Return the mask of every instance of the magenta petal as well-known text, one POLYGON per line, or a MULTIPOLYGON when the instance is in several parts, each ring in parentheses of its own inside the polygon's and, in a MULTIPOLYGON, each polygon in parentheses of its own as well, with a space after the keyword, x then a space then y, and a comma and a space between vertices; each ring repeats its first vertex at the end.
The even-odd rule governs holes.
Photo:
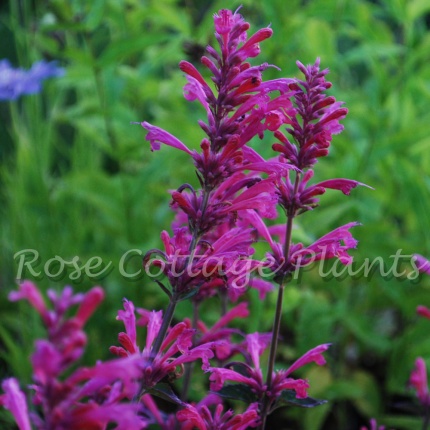
POLYGON ((0 396, 0 404, 11 412, 14 417, 17 424, 20 430, 31 430, 31 427, 28 414, 28 408, 24 393, 20 390, 18 382, 15 378, 5 379, 2 383, 2 388, 6 394, 0 396))
POLYGON ((34 283, 28 281, 24 281, 19 284, 19 291, 13 291, 9 293, 9 301, 15 301, 25 299, 27 299, 29 302, 36 310, 41 316, 46 324, 48 317, 48 312, 43 298, 40 292, 34 283))
POLYGON ((323 344, 314 348, 307 352, 301 357, 293 363, 293 364, 286 372, 287 376, 299 368, 311 362, 314 362, 319 365, 324 365, 326 361, 322 354, 324 352, 329 348, 330 344, 323 344))
POLYGON ((171 146, 190 154, 193 152, 184 144, 178 139, 166 131, 156 126, 154 126, 147 122, 142 122, 141 126, 149 131, 146 137, 146 140, 150 141, 151 146, 151 150, 160 150, 160 144, 163 143, 169 146, 171 146))
POLYGON ((419 399, 422 404, 428 406, 430 403, 430 398, 428 388, 427 377, 427 373, 425 361, 421 357, 417 358, 415 363, 415 367, 410 376, 409 383, 416 391, 417 395, 419 399))
POLYGON ((136 342, 136 325, 135 310, 133 302, 124 299, 123 302, 124 311, 119 309, 117 319, 123 321, 127 334, 134 348, 137 349, 136 342))
POLYGON ((100 287, 94 287, 87 293, 85 295, 79 307, 76 315, 76 319, 79 323, 82 328, 88 319, 99 305, 102 301, 104 297, 104 290, 100 287))
POLYGON ((249 315, 248 304, 247 302, 243 302, 233 308, 223 316, 220 319, 217 323, 213 325, 211 331, 214 331, 226 326, 232 320, 236 318, 245 318, 249 315))
POLYGON ((192 405, 186 405, 186 407, 178 412, 177 412, 176 416, 179 422, 183 423, 180 429, 187 430, 192 430, 196 428, 199 430, 207 430, 207 427, 199 411, 192 405))
POLYGON ((430 261, 421 255, 417 254, 414 254, 413 259, 415 263, 416 267, 420 273, 430 274, 430 261))
POLYGON ((345 179, 341 178, 336 178, 338 179, 333 179, 321 182, 315 185, 316 186, 325 188, 334 189, 342 191, 345 195, 349 195, 352 189, 358 186, 364 186, 373 189, 373 188, 367 185, 354 180, 345 179))
POLYGON ((430 309, 424 306, 420 305, 418 305, 416 310, 417 314, 426 318, 430 319, 430 309))
POLYGON ((250 354, 253 364, 255 369, 260 369, 260 357, 261 355, 267 347, 271 340, 267 338, 268 337, 261 334, 257 332, 256 333, 250 334, 246 336, 247 349, 250 354))
POLYGON ((251 378, 246 377, 235 371, 230 369, 218 368, 210 368, 211 375, 209 379, 211 381, 210 388, 211 390, 218 391, 221 389, 225 381, 232 381, 237 382, 244 383, 252 387, 256 385, 256 382, 251 378))
POLYGON ((307 391, 310 387, 308 382, 302 379, 285 378, 281 383, 277 384, 276 388, 280 390, 286 390, 284 389, 293 390, 296 392, 296 398, 300 399, 307 398, 308 396, 307 391))

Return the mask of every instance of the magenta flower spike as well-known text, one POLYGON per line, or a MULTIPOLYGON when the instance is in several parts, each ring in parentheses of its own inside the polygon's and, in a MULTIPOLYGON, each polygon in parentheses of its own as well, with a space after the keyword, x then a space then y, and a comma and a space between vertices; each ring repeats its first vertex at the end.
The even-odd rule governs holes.
POLYGON ((121 359, 99 364, 92 368, 79 368, 69 376, 65 376, 65 372, 82 356, 87 340, 83 329, 87 321, 103 299, 104 293, 100 287, 95 287, 86 293, 74 295, 71 288, 67 287, 59 294, 50 289, 47 294, 53 309, 47 307, 43 298, 35 284, 25 281, 19 285, 19 290, 10 294, 11 300, 27 299, 40 314, 49 338, 36 340, 31 360, 33 371, 33 384, 29 387, 33 392, 31 399, 36 409, 27 413, 27 406, 24 393, 19 390, 17 382, 12 378, 5 380, 2 386, 6 394, 0 395, 0 403, 12 412, 20 429, 31 429, 31 423, 37 428, 49 429, 82 430, 90 428, 96 430, 104 430, 109 423, 117 423, 117 429, 141 430, 145 426, 139 414, 139 405, 126 402, 134 396, 138 387, 136 383, 142 372, 136 361, 131 358, 121 359), (66 316, 73 305, 78 307, 74 316, 66 316))
POLYGON ((421 404, 426 407, 430 407, 430 396, 428 387, 427 376, 426 364, 422 357, 417 358, 415 363, 415 367, 411 374, 409 381, 409 385, 415 389, 418 398, 421 404))
POLYGON ((202 367, 205 371, 209 366, 209 359, 214 356, 213 349, 221 342, 205 342, 193 348, 192 339, 196 331, 189 328, 185 322, 181 322, 170 328, 158 352, 154 350, 154 342, 162 326, 163 315, 161 311, 149 311, 142 309, 136 310, 142 317, 136 322, 134 314, 134 306, 131 301, 124 300, 124 311, 118 311, 118 319, 123 321, 126 327, 127 333, 120 333, 118 337, 121 347, 112 346, 109 351, 121 357, 134 357, 141 370, 141 377, 140 381, 143 392, 146 392, 167 377, 174 379, 180 376, 177 372, 185 363, 192 362, 202 359, 202 367), (141 352, 132 339, 136 332, 135 325, 147 327, 146 343, 141 352))

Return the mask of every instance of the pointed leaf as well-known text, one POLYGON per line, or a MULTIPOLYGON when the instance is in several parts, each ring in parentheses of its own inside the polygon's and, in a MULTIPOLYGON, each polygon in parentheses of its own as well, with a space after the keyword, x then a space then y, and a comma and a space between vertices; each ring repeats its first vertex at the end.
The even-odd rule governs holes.
POLYGON ((272 411, 280 407, 291 406, 297 406, 301 407, 310 408, 321 405, 327 403, 327 400, 322 400, 316 399, 309 397, 302 399, 296 397, 296 392, 293 390, 283 390, 280 397, 276 401, 274 405, 271 410, 272 411))
POLYGON ((246 377, 250 377, 252 373, 250 368, 249 365, 246 364, 241 362, 232 362, 225 366, 225 367, 229 368, 246 377))
POLYGON ((177 396, 169 384, 165 383, 159 383, 152 388, 146 391, 150 394, 161 398, 165 400, 179 405, 183 405, 183 403, 177 396))
POLYGON ((219 391, 214 391, 213 393, 220 396, 224 398, 244 401, 245 403, 250 404, 259 400, 255 394, 248 385, 244 384, 230 384, 225 386, 219 391))

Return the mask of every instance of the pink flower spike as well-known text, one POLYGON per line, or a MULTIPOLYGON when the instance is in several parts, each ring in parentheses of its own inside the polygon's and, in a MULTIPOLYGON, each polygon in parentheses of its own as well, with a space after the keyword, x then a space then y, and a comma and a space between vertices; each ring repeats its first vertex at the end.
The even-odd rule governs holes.
POLYGON ((191 155, 192 151, 184 144, 178 139, 171 134, 164 130, 147 122, 142 122, 141 126, 149 131, 146 137, 146 140, 150 141, 152 151, 160 149, 160 144, 163 143, 183 151, 191 155))
POLYGON ((299 368, 311 362, 315 362, 318 365, 325 365, 326 361, 322 354, 324 352, 330 347, 330 344, 323 344, 314 348, 307 352, 301 357, 293 363, 293 365, 289 367, 286 372, 286 376, 292 373, 299 368))
POLYGON ((363 186, 368 188, 373 189, 373 188, 367 185, 354 180, 340 178, 336 179, 333 179, 321 182, 313 186, 320 187, 339 190, 342 191, 345 195, 349 195, 352 189, 358 186, 363 186))
POLYGON ((417 358, 415 363, 415 367, 410 376, 409 383, 415 390, 418 398, 423 406, 430 406, 430 397, 428 388, 427 375, 426 364, 423 358, 417 358))
POLYGON ((213 17, 214 18, 215 32, 221 35, 224 35, 230 32, 236 24, 245 22, 240 14, 232 13, 231 10, 223 9, 216 13, 215 13, 213 17))
POLYGON ((416 310, 417 314, 426 318, 430 319, 430 309, 422 305, 419 305, 416 310))
POLYGON ((421 255, 419 254, 414 254, 413 259, 417 268, 420 273, 424 273, 430 275, 430 261, 421 255))
POLYGON ((28 281, 24 281, 19 284, 19 291, 13 291, 9 293, 9 301, 16 301, 26 299, 33 306, 40 315, 45 323, 45 324, 49 322, 49 317, 45 302, 40 292, 34 283, 28 281))
POLYGON ((19 430, 32 430, 30 424, 28 412, 28 408, 24 393, 20 390, 18 382, 15 378, 5 379, 2 383, 2 388, 6 394, 0 395, 0 405, 9 410, 13 415, 18 426, 19 430))

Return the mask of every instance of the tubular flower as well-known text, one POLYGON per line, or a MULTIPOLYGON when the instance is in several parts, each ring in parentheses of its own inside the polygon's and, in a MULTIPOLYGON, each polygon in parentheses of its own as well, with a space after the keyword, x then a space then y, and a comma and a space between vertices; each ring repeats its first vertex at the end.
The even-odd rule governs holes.
POLYGON ((5 380, 2 385, 5 394, 0 396, 0 403, 12 412, 20 430, 30 429, 30 422, 37 428, 49 429, 82 430, 87 429, 104 430, 109 423, 117 423, 117 429, 141 430, 145 424, 139 415, 139 405, 123 402, 133 397, 137 388, 136 381, 142 373, 135 360, 127 358, 99 364, 92 368, 79 368, 66 378, 64 374, 82 355, 86 342, 86 336, 82 329, 103 298, 103 290, 99 287, 95 287, 85 294, 74 295, 71 287, 66 287, 59 295, 50 289, 47 293, 53 307, 49 309, 36 286, 28 280, 20 284, 18 291, 10 293, 10 300, 27 299, 39 313, 48 333, 48 340, 40 339, 35 342, 35 350, 31 358, 33 368, 32 403, 37 407, 36 411, 28 412, 24 395, 19 389, 17 382, 12 378, 5 380), (78 305, 75 315, 69 318, 65 316, 71 307, 78 305))
POLYGON ((314 65, 305 66, 297 61, 297 66, 305 76, 305 80, 297 80, 290 84, 290 89, 295 92, 293 96, 297 115, 290 118, 292 127, 286 130, 292 137, 293 143, 281 131, 276 131, 275 136, 280 141, 272 146, 274 150, 281 153, 289 162, 302 170, 312 166, 317 162, 317 158, 328 155, 329 149, 333 134, 338 134, 343 130, 343 126, 338 122, 346 116, 348 110, 341 107, 344 102, 336 102, 334 97, 325 95, 324 91, 331 87, 331 83, 325 80, 328 69, 320 71, 319 67, 320 61, 318 57, 314 65))
POLYGON ((234 365, 221 368, 209 368, 210 373, 211 390, 218 391, 223 387, 226 381, 232 381, 248 386, 255 395, 256 400, 261 401, 264 395, 268 397, 271 403, 275 402, 284 390, 294 390, 297 398, 306 398, 309 386, 308 382, 304 380, 291 378, 290 376, 294 371, 308 363, 313 362, 319 365, 325 364, 325 360, 322 353, 328 349, 329 344, 323 344, 309 351, 301 357, 286 370, 280 370, 273 373, 273 382, 270 392, 263 381, 262 370, 260 366, 260 355, 264 352, 270 341, 269 337, 255 333, 246 336, 246 348, 251 360, 252 366, 247 364, 241 364, 241 371, 234 370, 234 365))
POLYGON ((430 309, 422 305, 419 305, 417 308, 417 314, 424 317, 428 319, 430 319, 430 309))
MULTIPOLYGON (((241 331, 237 329, 226 327, 234 318, 245 318, 249 316, 248 306, 246 302, 242 302, 231 309, 224 315, 210 329, 205 325, 203 321, 199 320, 197 324, 197 327, 199 335, 195 345, 204 344, 210 342, 223 340, 223 342, 216 345, 214 349, 215 357, 221 361, 225 361, 235 354, 237 349, 235 345, 230 342, 231 334, 238 334, 244 336, 241 331)), ((186 322, 191 325, 189 321, 186 322)))
MULTIPOLYGON (((306 248, 302 243, 291 244, 290 251, 287 259, 284 255, 284 245, 274 240, 269 229, 265 225, 260 216, 254 211, 247 211, 246 216, 249 221, 254 227, 258 235, 264 238, 268 243, 272 251, 271 253, 267 253, 264 265, 279 276, 286 275, 300 268, 311 264, 317 261, 338 258, 342 264, 352 264, 353 257, 348 254, 348 250, 356 247, 358 242, 353 237, 350 231, 351 228, 359 225, 359 223, 352 222, 338 228, 328 233, 306 248)), ((285 232, 281 232, 282 237, 285 232)))
POLYGON ((18 381, 14 378, 5 379, 2 383, 2 387, 4 394, 0 395, 0 406, 2 406, 10 411, 14 417, 15 421, 18 426, 19 430, 31 430, 30 420, 29 418, 27 401, 26 400, 24 393, 20 390, 18 381))
POLYGON ((181 210, 187 215, 190 231, 199 236, 210 231, 215 227, 229 221, 237 216, 237 213, 246 209, 258 209, 263 217, 272 218, 276 215, 275 207, 277 200, 274 187, 274 178, 270 177, 261 181, 259 177, 247 175, 239 172, 231 176, 225 181, 214 191, 210 195, 205 204, 205 193, 196 191, 188 184, 182 186, 177 190, 172 192, 172 208, 181 210), (205 205, 204 217, 201 208, 205 205))
POLYGON ((222 404, 217 405, 213 413, 210 410, 205 404, 196 406, 190 405, 186 405, 184 409, 180 410, 176 415, 179 422, 181 422, 181 430, 193 430, 197 428, 199 430, 210 430, 214 429, 221 430, 244 430, 256 427, 259 423, 259 417, 257 409, 258 404, 252 403, 243 413, 235 415, 233 411, 229 410, 223 413, 224 408, 222 404))
POLYGON ((359 186, 371 187, 357 181, 348 179, 341 178, 331 179, 309 186, 307 184, 314 174, 313 170, 309 169, 302 177, 296 190, 289 176, 289 171, 285 176, 284 181, 280 180, 276 182, 279 198, 280 205, 287 211, 294 207, 294 215, 298 215, 314 208, 318 205, 319 199, 316 197, 325 193, 327 189, 333 189, 341 191, 344 195, 349 195, 351 190, 359 186))
POLYGON ((428 388, 427 377, 426 365, 424 360, 421 357, 417 358, 415 363, 415 367, 411 374, 409 381, 409 385, 415 389, 418 398, 421 404, 426 407, 430 407, 430 396, 428 388))
POLYGON ((194 295, 201 292, 202 298, 212 294, 207 290, 215 286, 222 286, 228 289, 244 289, 249 282, 251 272, 258 263, 250 258, 253 252, 250 246, 253 241, 252 230, 236 227, 222 234, 210 244, 203 239, 198 245, 193 255, 188 251, 191 238, 185 229, 177 229, 171 239, 167 232, 162 232, 162 237, 165 247, 165 251, 157 250, 149 250, 145 258, 145 264, 160 267, 162 272, 166 275, 172 288, 172 293, 179 297, 194 291, 194 295), (151 259, 153 255, 157 256, 151 259))
POLYGON ((127 333, 120 333, 118 337, 122 347, 111 346, 110 351, 122 357, 129 356, 134 357, 139 364, 141 371, 141 383, 144 391, 149 389, 165 379, 173 380, 180 376, 183 364, 201 359, 203 363, 202 367, 205 371, 209 366, 209 359, 214 356, 212 350, 217 344, 213 342, 202 344, 193 348, 191 343, 196 330, 189 329, 185 322, 181 322, 170 328, 165 339, 162 343, 159 351, 153 351, 153 346, 162 324, 162 311, 152 312, 142 309, 138 310, 142 317, 136 322, 134 311, 134 306, 131 301, 124 300, 124 306, 125 312, 119 311, 118 318, 124 321, 127 333), (135 325, 147 327, 146 344, 141 352, 133 340, 135 333, 135 325), (126 313, 127 317, 123 318, 126 313))
POLYGON ((205 191, 211 191, 240 168, 243 160, 242 149, 255 135, 262 137, 265 130, 275 131, 283 124, 292 124, 290 118, 296 114, 290 97, 295 93, 289 87, 294 79, 278 79, 264 82, 261 75, 268 67, 276 67, 266 63, 252 67, 246 60, 259 54, 259 44, 272 35, 272 30, 268 28, 261 29, 248 38, 247 31, 250 27, 240 14, 225 10, 221 10, 214 16, 215 36, 219 44, 220 53, 209 45, 206 55, 202 57, 201 62, 212 75, 211 79, 215 84, 215 91, 193 64, 182 60, 178 66, 186 74, 187 83, 184 88, 184 97, 190 101, 198 100, 207 113, 207 122, 199 121, 199 124, 208 137, 201 142, 201 153, 191 150, 183 143, 169 133, 146 122, 140 123, 148 132, 146 139, 150 141, 152 150, 160 149, 160 142, 186 152, 193 157, 199 178, 205 191))
POLYGON ((421 255, 417 254, 414 254, 413 259, 415 263, 417 270, 421 273, 429 274, 430 276, 430 261, 421 255))

